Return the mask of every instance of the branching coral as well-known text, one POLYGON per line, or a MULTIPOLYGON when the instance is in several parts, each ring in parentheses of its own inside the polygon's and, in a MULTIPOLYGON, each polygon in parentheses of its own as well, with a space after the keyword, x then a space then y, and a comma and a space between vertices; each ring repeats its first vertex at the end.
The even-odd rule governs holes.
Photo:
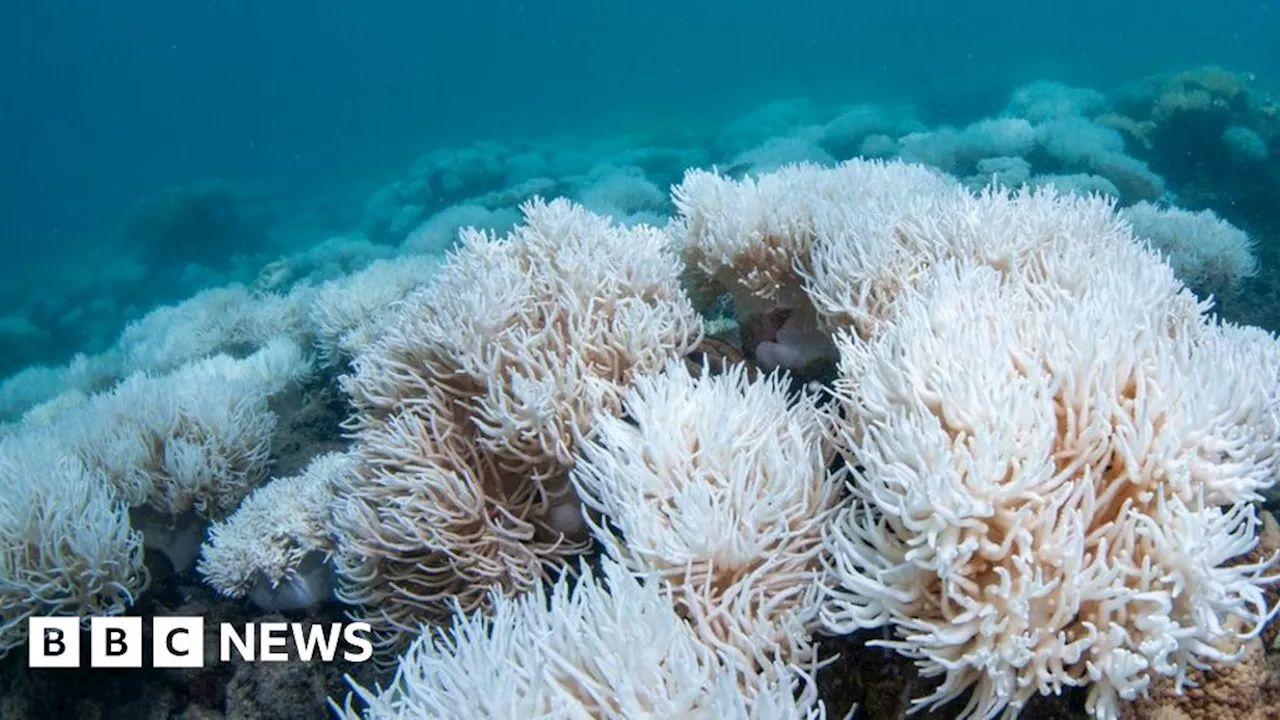
POLYGON ((0 444, 0 473, 9 483, 9 491, 0 503, 0 649, 18 644, 19 622, 33 614, 108 614, 123 611, 148 583, 142 552, 144 546, 165 552, 176 569, 185 570, 195 558, 206 519, 220 517, 231 511, 265 475, 275 417, 267 404, 271 396, 306 376, 311 367, 299 349, 288 340, 278 340, 242 361, 219 354, 160 377, 136 373, 108 392, 93 396, 71 395, 28 419, 0 444))
POLYGON ((277 339, 250 357, 239 360, 221 354, 182 367, 167 375, 135 373, 109 391, 93 396, 71 395, 35 414, 19 433, 47 433, 52 439, 47 445, 48 463, 63 454, 75 458, 91 476, 105 482, 113 497, 129 508, 133 526, 144 531, 146 546, 163 552, 177 570, 186 570, 195 559, 206 520, 224 517, 266 476, 272 438, 277 418, 271 407, 271 399, 308 377, 311 365, 300 349, 288 339, 277 339))
POLYGON ((129 324, 121 334, 117 346, 125 373, 169 373, 188 363, 223 353, 238 356, 248 354, 265 346, 273 339, 291 337, 301 341, 305 325, 297 298, 271 293, 256 293, 239 284, 205 290, 176 305, 159 307, 129 324))
POLYGON ((436 258, 428 256, 411 256, 390 260, 378 260, 359 272, 326 282, 319 287, 307 305, 307 320, 311 327, 320 362, 334 366, 356 355, 361 347, 372 341, 379 331, 379 320, 391 314, 390 308, 414 289, 426 285, 432 278, 439 263, 436 258))
POLYGON ((145 505, 163 517, 175 517, 192 510, 217 519, 226 515, 265 477, 276 416, 270 408, 270 398, 305 379, 311 371, 309 361, 295 343, 278 339, 243 361, 222 354, 184 366, 168 375, 133 374, 109 392, 90 398, 78 412, 64 413, 59 426, 68 444, 89 467, 101 469, 122 499, 132 507, 145 505))
POLYGON ((450 416, 448 400, 437 395, 436 402, 392 416, 356 445, 354 470, 336 484, 330 522, 336 545, 334 560, 340 581, 338 597, 364 608, 364 615, 392 648, 417 632, 422 623, 448 623, 456 607, 470 613, 482 607, 494 589, 513 594, 534 587, 547 567, 559 565, 581 547, 560 537, 540 538, 532 517, 540 499, 537 485, 520 476, 502 473, 492 460, 477 451, 472 432, 450 416))
POLYGON ((1220 218, 1210 210, 1194 212, 1142 202, 1124 209, 1120 213, 1133 227, 1136 235, 1151 242, 1174 268, 1177 275, 1198 293, 1205 295, 1228 296, 1238 291, 1241 282, 1258 274, 1258 261, 1254 254, 1255 243, 1248 234, 1220 218))
MULTIPOLYGON (((742 366, 717 376, 676 363, 698 337, 697 319, 675 280, 681 268, 662 234, 647 227, 620 230, 568 203, 529 203, 525 223, 504 239, 471 230, 433 284, 407 299, 342 381, 354 404, 355 466, 338 489, 331 516, 343 593, 398 642, 423 624, 467 615, 453 636, 426 636, 415 642, 390 690, 362 693, 373 717, 488 712, 599 715, 665 706, 635 687, 667 689, 667 677, 642 662, 663 638, 630 636, 625 668, 585 624, 558 620, 558 609, 577 607, 564 577, 548 599, 538 588, 576 550, 580 497, 587 525, 627 582, 657 588, 695 645, 733 667, 737 714, 816 661, 809 634, 816 617, 831 632, 886 628, 882 644, 915 661, 934 686, 917 708, 961 700, 961 718, 1013 717, 1033 697, 1083 686, 1092 716, 1112 720, 1159 677, 1186 688, 1195 670, 1233 661, 1274 613, 1263 592, 1272 559, 1252 557, 1259 525, 1252 504, 1280 471, 1280 343, 1261 331, 1211 322, 1203 305, 1103 197, 990 188, 979 194, 922 167, 854 161, 834 168, 795 166, 739 181, 693 170, 674 194, 680 216, 667 228, 703 289, 732 294, 762 364, 803 368, 838 355, 835 412, 808 396, 789 397, 779 376, 753 379, 742 366)), ((589 572, 575 592, 599 593, 589 572)), ((615 578, 608 603, 625 602, 615 578)))

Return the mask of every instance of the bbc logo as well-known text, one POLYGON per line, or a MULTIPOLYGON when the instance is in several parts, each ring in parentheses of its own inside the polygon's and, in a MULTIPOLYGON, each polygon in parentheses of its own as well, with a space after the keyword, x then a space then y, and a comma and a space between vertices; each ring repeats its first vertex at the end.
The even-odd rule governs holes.
MULTIPOLYGON (((316 657, 325 662, 334 661, 342 644, 349 647, 341 655, 347 662, 364 662, 372 656, 371 627, 365 622, 322 624, 268 622, 247 624, 239 628, 229 623, 219 624, 219 661, 230 663, 235 655, 246 662, 299 660, 307 663, 316 657)), ((89 628, 90 668, 143 668, 143 645, 145 636, 141 617, 91 617, 89 628)), ((206 664, 204 618, 175 616, 152 618, 151 666, 158 668, 200 668, 206 664)), ((28 619, 28 644, 29 666, 33 668, 78 668, 81 662, 82 622, 78 617, 33 617, 28 619)))

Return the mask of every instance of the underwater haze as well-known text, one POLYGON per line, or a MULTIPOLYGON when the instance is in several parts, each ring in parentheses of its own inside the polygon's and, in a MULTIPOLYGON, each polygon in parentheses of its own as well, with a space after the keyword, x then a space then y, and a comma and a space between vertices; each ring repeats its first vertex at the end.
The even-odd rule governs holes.
POLYGON ((1015 85, 1038 78, 1102 87, 1158 71, 1210 62, 1274 78, 1280 62, 1273 40, 1280 28, 1280 9, 1267 2, 891 2, 717 2, 669 0, 638 2, 308 2, 116 3, 63 0, 51 3, 7 3, 0 26, 0 197, 10 258, 73 259, 78 243, 100 242, 123 205, 158 186, 217 176, 240 182, 268 182, 277 193, 304 193, 399 165, 406 154, 436 145, 555 132, 591 134, 656 126, 706 125, 780 97, 867 101, 910 101, 960 113, 1002 96, 1015 85))
MULTIPOLYGON (((0 20, 0 191, 6 260, 0 271, 0 376, 110 350, 127 324, 205 288, 252 283, 265 265, 341 237, 359 237, 382 248, 400 246, 411 230, 450 206, 537 176, 573 177, 619 159, 618 148, 682 148, 644 178, 663 192, 685 166, 733 163, 746 147, 714 140, 726 127, 741 130, 774 102, 807 103, 808 109, 756 125, 754 141, 837 116, 853 104, 898 109, 919 125, 882 128, 895 141, 924 127, 959 126, 1000 113, 1014 89, 1041 80, 1110 93, 1130 82, 1202 67, 1224 67, 1263 93, 1280 79, 1280 54, 1274 50, 1280 12, 1270 3, 1073 2, 1069 3, 771 2, 433 2, 103 3, 67 0, 51 3, 8 3, 0 20), (521 169, 450 193, 392 190, 426 153, 471 147, 476 142, 505 144, 506 150, 473 162, 505 163, 576 144, 574 161, 521 169)), ((792 148, 774 159, 840 161, 863 152, 852 135, 817 155, 792 148)), ((879 156, 938 162, 896 150, 879 156)))

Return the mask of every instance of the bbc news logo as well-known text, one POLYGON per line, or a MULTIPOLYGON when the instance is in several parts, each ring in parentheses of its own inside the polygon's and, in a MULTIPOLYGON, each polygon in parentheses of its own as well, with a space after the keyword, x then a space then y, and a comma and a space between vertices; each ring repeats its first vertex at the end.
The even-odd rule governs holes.
MULTIPOLYGON (((321 624, 266 622, 239 626, 222 622, 218 628, 220 662, 231 662, 235 656, 246 662, 321 661, 332 662, 339 657, 348 662, 359 663, 369 660, 373 653, 370 624, 364 622, 321 624)), ((142 668, 145 637, 142 617, 92 617, 89 630, 89 666, 93 668, 142 668)), ((197 668, 206 665, 204 622, 202 617, 156 617, 151 620, 151 666, 158 668, 197 668)), ((81 620, 76 617, 33 617, 28 620, 29 666, 33 668, 78 668, 81 663, 81 620)))

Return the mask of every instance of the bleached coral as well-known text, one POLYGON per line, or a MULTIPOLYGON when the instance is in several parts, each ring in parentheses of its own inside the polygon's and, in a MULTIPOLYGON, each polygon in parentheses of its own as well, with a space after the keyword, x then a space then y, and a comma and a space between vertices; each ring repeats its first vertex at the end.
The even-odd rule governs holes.
POLYGON ((117 348, 123 360, 123 373, 130 374, 136 372, 164 373, 176 369, 185 363, 221 353, 246 354, 259 348, 275 337, 290 337, 301 342, 304 328, 301 294, 282 295, 270 293, 255 293, 240 285, 232 285, 203 291, 177 305, 160 307, 128 325, 119 338, 117 348))
POLYGON ((828 536, 840 583, 824 616, 832 631, 891 626, 897 637, 880 643, 916 660, 922 674, 941 683, 917 705, 938 706, 971 691, 961 718, 1013 716, 1031 696, 1088 685, 1088 710, 1097 718, 1115 718, 1123 701, 1140 695, 1155 675, 1183 684, 1189 669, 1224 661, 1273 614, 1263 594, 1268 564, 1231 564, 1254 547, 1258 521, 1251 503, 1274 478, 1280 458, 1280 427, 1274 410, 1280 378, 1280 345, 1259 330, 1211 324, 1165 264, 1142 247, 1103 201, 1041 193, 971 197, 918 230, 951 247, 982 239, 987 254, 956 253, 923 267, 892 301, 892 320, 866 338, 842 333, 839 390, 847 423, 838 437, 852 472, 853 501, 828 536), (1244 633, 1231 628, 1230 617, 1244 619, 1244 633))
POLYGON ((947 125, 932 130, 912 132, 899 138, 897 156, 904 161, 926 165, 956 176, 971 175, 982 160, 999 157, 1022 158, 1036 148, 1037 131, 1030 123, 1024 119, 1004 117, 978 121, 958 130, 947 125))
POLYGON ((335 487, 354 466, 354 457, 341 453, 328 453, 312 459, 305 469, 297 475, 275 479, 253 491, 225 521, 212 523, 196 569, 207 583, 224 596, 236 598, 247 596, 261 607, 271 610, 308 608, 327 598, 332 592, 327 560, 333 546, 328 532, 330 507, 335 487))
POLYGON ((655 576, 639 580, 607 559, 599 572, 584 564, 579 578, 563 577, 548 590, 541 584, 518 598, 494 596, 491 615, 461 616, 451 630, 425 633, 403 656, 394 682, 384 690, 371 690, 352 684, 358 696, 370 705, 363 713, 354 709, 351 696, 337 714, 346 720, 404 720, 427 717, 444 719, 563 717, 593 718, 622 717, 785 719, 818 718, 824 716, 811 680, 780 665, 772 680, 750 680, 740 675, 735 664, 700 642, 678 614, 655 576))
POLYGON ((1098 124, 1080 117, 1070 116, 1041 123, 1035 127, 1036 141, 1042 151, 1052 158, 1069 167, 1077 168, 1087 166, 1093 158, 1112 153, 1122 153, 1125 148, 1124 137, 1113 128, 1098 124))
POLYGON ((1160 207, 1145 201, 1122 210, 1121 214, 1133 227, 1134 233, 1150 242, 1174 268, 1179 278, 1201 294, 1227 295, 1236 291, 1241 282, 1258 274, 1258 261, 1254 254, 1255 243, 1248 234, 1222 219, 1210 210, 1195 212, 1173 207, 1160 207))
POLYGON ((362 616, 374 626, 384 644, 394 647, 416 632, 421 623, 447 623, 456 606, 469 613, 481 608, 492 590, 514 593, 534 586, 546 567, 556 565, 581 548, 558 537, 541 538, 533 521, 540 498, 535 484, 501 473, 492 461, 477 453, 469 430, 450 417, 448 400, 438 398, 389 417, 376 432, 369 433, 355 446, 355 467, 336 484, 330 524, 335 544, 334 562, 339 581, 336 596, 347 603, 362 606, 362 616))
POLYGON ((594 168, 583 181, 578 197, 583 206, 593 212, 614 217, 618 222, 625 222, 634 217, 662 213, 667 201, 667 195, 637 167, 618 167, 604 164, 594 168))
POLYGON ((317 288, 306 307, 307 321, 311 329, 319 361, 325 364, 337 364, 340 360, 352 357, 378 333, 379 320, 391 314, 393 305, 430 281, 440 262, 438 258, 420 255, 411 255, 399 258, 376 261, 357 273, 326 282, 317 288))
POLYGON ((821 130, 818 126, 799 130, 789 135, 771 138, 732 157, 727 165, 731 168, 753 174, 757 174, 775 170, 783 166, 800 162, 805 162, 820 165, 834 165, 837 160, 819 145, 821 130))
POLYGON ((994 184, 1007 188, 1016 189, 1026 184, 1031 180, 1032 168, 1029 162, 1020 157, 995 156, 986 158, 977 162, 975 175, 970 177, 965 183, 970 187, 976 189, 980 189, 990 184, 994 184))
POLYGON ((1011 94, 1004 114, 1024 118, 1034 123, 1080 117, 1092 117, 1104 109, 1107 103, 1106 96, 1093 89, 1072 87, 1056 81, 1038 80, 1016 88, 1011 94))
POLYGON ((65 615, 106 615, 122 613, 147 586, 149 577, 143 562, 142 535, 131 527, 125 506, 111 490, 101 472, 87 467, 75 457, 62 452, 52 437, 43 432, 27 432, 0 440, 0 474, 6 485, 0 496, 0 657, 26 641, 27 619, 32 616, 65 615))
POLYGON ((442 255, 456 246, 461 228, 477 228, 505 232, 518 222, 520 216, 509 207, 494 207, 471 203, 448 206, 414 227, 405 238, 400 247, 406 252, 436 256, 442 255))
POLYGON ((671 363, 662 374, 639 378, 624 400, 624 417, 602 416, 573 471, 574 484, 587 507, 605 516, 591 528, 609 555, 636 574, 655 574, 670 584, 674 600, 701 640, 741 665, 746 672, 769 671, 775 658, 813 668, 817 658, 809 633, 816 621, 822 580, 822 528, 832 520, 842 493, 843 472, 827 473, 835 452, 826 438, 827 416, 818 408, 814 394, 791 398, 786 376, 776 374, 750 381, 742 365, 731 366, 722 375, 690 374, 682 362, 671 363))
POLYGON ((0 648, 18 645, 19 623, 32 615, 84 615, 121 613, 147 585, 148 575, 143 563, 143 547, 161 550, 180 572, 194 560, 206 518, 229 513, 265 474, 275 419, 268 406, 268 398, 306 375, 310 367, 299 349, 287 340, 276 340, 243 361, 217 355, 166 375, 133 374, 111 391, 92 396, 72 392, 26 416, 0 443, 0 473, 9 484, 0 502, 0 648))
POLYGON ((523 206, 526 221, 504 239, 468 228, 463 234, 463 244, 427 290, 406 301, 392 326, 358 358, 343 384, 363 416, 355 424, 365 427, 383 411, 401 406, 424 385, 438 384, 467 409, 468 421, 479 429, 476 441, 510 471, 546 474, 571 465, 574 433, 585 428, 596 410, 616 408, 626 384, 634 375, 662 367, 668 357, 683 355, 700 337, 700 321, 678 281, 680 267, 661 231, 648 227, 622 228, 565 200, 532 202, 523 206))
POLYGON ((169 375, 133 374, 109 392, 93 397, 82 410, 61 416, 59 426, 68 447, 90 467, 102 470, 120 498, 133 507, 146 505, 162 516, 173 517, 191 510, 217 518, 229 513, 265 475, 276 417, 269 407, 269 398, 308 376, 311 366, 299 348, 289 340, 277 340, 242 361, 220 354, 182 367, 169 375))
POLYGON ((824 272, 837 270, 826 260, 828 244, 845 248, 848 258, 861 251, 847 234, 829 237, 819 224, 823 216, 839 215, 842 230, 856 224, 868 232, 890 235, 901 216, 926 209, 936 195, 954 191, 955 182, 938 173, 917 165, 855 160, 830 168, 804 164, 785 167, 757 178, 732 179, 702 170, 689 170, 682 184, 672 190, 679 215, 669 228, 680 244, 704 296, 726 291, 733 299, 740 324, 759 343, 747 349, 766 370, 778 366, 804 372, 835 357, 828 333, 851 320, 842 314, 848 307, 826 296, 840 289, 845 278, 834 278, 832 292, 820 289, 824 272))
POLYGON ((94 393, 106 389, 119 380, 122 362, 118 353, 109 352, 97 355, 76 354, 67 364, 58 366, 29 366, 0 382, 0 419, 10 420, 67 392, 94 393))
MULTIPOLYGON (((910 196, 888 194, 882 205, 868 209, 856 202, 829 201, 815 213, 815 235, 821 239, 812 255, 807 290, 832 328, 853 330, 861 339, 871 338, 893 323, 898 299, 940 262, 952 260, 988 266, 1003 271, 1029 271, 1041 264, 1047 252, 1061 259, 1051 270, 1061 275, 1059 281, 1074 287, 1085 282, 1097 244, 1112 243, 1128 249, 1123 251, 1150 264, 1134 245, 1126 227, 1115 216, 1113 199, 1094 196, 1063 196, 1053 189, 1006 191, 994 187, 975 194, 957 186, 910 196), (1092 238, 1086 245, 1074 241, 1076 237, 1092 238)), ((1144 292, 1141 283, 1134 279, 1131 292, 1144 292)))
POLYGON ((1031 182, 1031 186, 1037 188, 1055 188, 1058 192, 1084 195, 1093 194, 1098 194, 1116 198, 1120 198, 1120 191, 1111 181, 1101 176, 1084 173, 1073 173, 1071 174, 1046 174, 1036 175, 1031 182))
POLYGON ((624 229, 567 201, 526 203, 525 222, 504 239, 476 230, 464 231, 461 247, 440 270, 433 283, 404 302, 381 334, 356 358, 342 383, 357 411, 347 424, 356 439, 357 467, 337 493, 333 515, 340 597, 365 607, 372 623, 392 634, 414 632, 419 622, 447 620, 455 600, 468 612, 481 606, 492 587, 511 593, 530 588, 546 570, 582 548, 585 532, 568 476, 579 442, 599 415, 620 413, 622 395, 634 377, 661 369, 669 358, 685 354, 700 337, 700 320, 678 282, 680 265, 661 230, 643 226, 624 229))

